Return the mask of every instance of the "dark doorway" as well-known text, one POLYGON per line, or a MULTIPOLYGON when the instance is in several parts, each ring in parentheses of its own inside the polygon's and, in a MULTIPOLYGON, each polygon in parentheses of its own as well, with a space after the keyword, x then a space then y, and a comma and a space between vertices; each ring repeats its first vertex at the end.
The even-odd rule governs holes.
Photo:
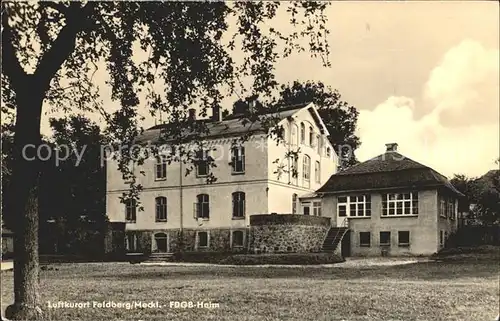
POLYGON ((343 257, 350 257, 351 255, 351 231, 347 231, 342 240, 341 245, 341 253, 343 257))
POLYGON ((164 253, 166 253, 168 250, 168 238, 166 234, 164 233, 158 233, 156 234, 155 235, 155 239, 157 248, 157 252, 164 253))

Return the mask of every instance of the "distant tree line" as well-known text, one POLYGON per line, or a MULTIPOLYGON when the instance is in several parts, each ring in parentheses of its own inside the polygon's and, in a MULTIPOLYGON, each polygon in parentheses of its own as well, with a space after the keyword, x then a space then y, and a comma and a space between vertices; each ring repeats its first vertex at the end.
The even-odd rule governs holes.
POLYGON ((462 174, 456 174, 450 182, 461 192, 466 196, 466 206, 471 205, 470 208, 463 209, 469 212, 467 219, 473 222, 484 225, 496 225, 500 224, 500 170, 492 170, 479 177, 468 177, 462 174))
MULTIPOLYGON (((53 134, 51 138, 44 137, 43 143, 50 148, 40 149, 40 155, 44 160, 41 164, 38 204, 40 221, 39 226, 40 254, 90 254, 103 247, 101 242, 96 248, 95 244, 103 238, 107 220, 105 210, 106 172, 100 158, 101 146, 106 144, 106 138, 97 124, 80 115, 74 115, 66 118, 50 119, 50 124, 53 134), (56 160, 55 150, 62 147, 70 149, 69 156, 56 160), (74 149, 83 155, 78 162, 74 149)), ((9 128, 5 127, 2 133, 2 165, 5 170, 2 182, 3 197, 2 204, 2 222, 6 228, 13 229, 14 222, 10 208, 15 197, 10 186, 11 182, 9 173, 12 166, 12 136, 9 128)), ((65 155, 65 148, 60 155, 65 155)))

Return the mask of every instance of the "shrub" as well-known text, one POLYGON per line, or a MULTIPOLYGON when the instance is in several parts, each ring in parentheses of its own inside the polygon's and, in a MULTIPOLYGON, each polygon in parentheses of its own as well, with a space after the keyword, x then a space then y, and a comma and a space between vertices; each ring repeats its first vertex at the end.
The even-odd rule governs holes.
POLYGON ((496 246, 488 245, 483 245, 485 246, 469 247, 463 247, 445 248, 441 249, 435 256, 444 256, 462 254, 499 254, 500 252, 500 247, 496 246))
POLYGON ((174 261, 179 262, 202 263, 209 263, 216 264, 223 259, 231 255, 231 253, 221 252, 178 252, 174 254, 174 261))
POLYGON ((305 265, 328 264, 343 262, 346 261, 341 257, 332 253, 291 253, 289 254, 262 254, 240 255, 233 255, 219 261, 219 264, 230 265, 305 265))

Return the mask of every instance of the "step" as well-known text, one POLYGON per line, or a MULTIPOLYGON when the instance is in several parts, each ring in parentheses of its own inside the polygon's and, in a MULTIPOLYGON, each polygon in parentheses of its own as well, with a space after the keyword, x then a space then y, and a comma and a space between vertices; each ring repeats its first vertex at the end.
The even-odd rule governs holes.
POLYGON ((145 260, 149 262, 154 261, 158 262, 159 261, 171 261, 174 256, 174 254, 172 253, 152 253, 145 260))

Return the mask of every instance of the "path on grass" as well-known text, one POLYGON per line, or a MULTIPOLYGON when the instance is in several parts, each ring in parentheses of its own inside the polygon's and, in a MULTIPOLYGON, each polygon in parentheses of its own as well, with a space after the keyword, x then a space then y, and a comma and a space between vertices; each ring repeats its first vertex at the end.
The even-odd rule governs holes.
POLYGON ((418 263, 431 261, 427 258, 346 258, 346 262, 331 264, 307 265, 274 265, 269 264, 263 265, 224 265, 205 263, 172 262, 145 262, 139 263, 139 265, 164 266, 214 266, 237 267, 268 267, 285 268, 308 267, 312 268, 316 267, 320 268, 331 267, 335 268, 358 267, 360 268, 374 266, 392 266, 418 263))

